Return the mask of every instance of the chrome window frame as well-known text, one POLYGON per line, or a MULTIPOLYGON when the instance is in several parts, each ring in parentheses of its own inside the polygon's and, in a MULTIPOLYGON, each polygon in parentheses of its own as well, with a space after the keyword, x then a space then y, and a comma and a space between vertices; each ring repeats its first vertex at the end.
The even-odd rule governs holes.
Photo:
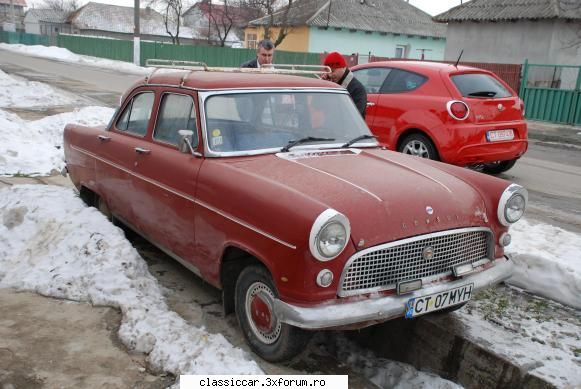
MULTIPOLYGON (((204 148, 204 156, 212 158, 246 156, 279 153, 284 145, 276 148, 248 150, 241 151, 219 152, 211 150, 207 134, 207 120, 205 107, 205 103, 208 98, 219 95, 230 94, 267 93, 311 93, 315 92, 319 93, 342 94, 349 95, 346 89, 303 88, 264 88, 260 89, 246 88, 238 88, 240 89, 217 90, 203 90, 198 91, 198 98, 200 118, 204 148)), ((344 142, 336 143, 319 143, 315 145, 298 145, 292 150, 303 149, 320 149, 323 145, 326 148, 339 148, 344 142)), ((377 147, 378 143, 362 142, 358 143, 358 147, 377 147)))
POLYGON ((171 94, 173 95, 188 96, 192 101, 192 110, 195 114, 196 126, 196 131, 193 132, 196 133, 196 143, 191 145, 195 148, 194 149, 198 147, 199 143, 198 130, 197 119, 198 121, 196 107, 195 105, 196 101, 193 95, 186 93, 182 92, 170 91, 163 91, 160 93, 159 102, 152 130, 152 140, 160 144, 172 146, 179 149, 179 141, 178 144, 167 142, 155 137, 157 126, 164 97, 171 94))
MULTIPOLYGON (((374 246, 358 252, 351 256, 344 265, 337 288, 337 295, 340 297, 346 297, 379 292, 394 289, 394 288, 382 286, 364 289, 360 289, 353 291, 343 291, 343 284, 348 271, 354 261, 367 254, 372 252, 406 244, 422 240, 460 233, 483 231, 488 233, 490 237, 487 250, 487 259, 491 262, 494 258, 495 238, 494 233, 490 228, 484 227, 468 227, 442 231, 420 235, 374 246)), ((435 276, 436 278, 449 274, 445 272, 435 276)), ((432 275, 421 280, 430 280, 435 278, 432 275)), ((452 274, 452 270, 448 272, 452 274)))

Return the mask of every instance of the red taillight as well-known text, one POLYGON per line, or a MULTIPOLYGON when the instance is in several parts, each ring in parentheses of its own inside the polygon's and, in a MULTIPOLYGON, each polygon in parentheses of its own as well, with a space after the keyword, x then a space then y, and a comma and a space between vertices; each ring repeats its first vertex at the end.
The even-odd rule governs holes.
POLYGON ((467 104, 461 101, 456 100, 454 101, 449 101, 447 104, 447 108, 448 112, 454 119, 459 120, 465 120, 469 115, 469 108, 467 104))

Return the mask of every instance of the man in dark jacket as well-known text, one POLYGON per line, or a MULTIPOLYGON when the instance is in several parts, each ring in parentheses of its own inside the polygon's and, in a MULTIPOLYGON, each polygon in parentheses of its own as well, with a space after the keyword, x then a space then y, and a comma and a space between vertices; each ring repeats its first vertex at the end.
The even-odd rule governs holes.
POLYGON ((327 66, 331 69, 331 73, 323 76, 323 78, 334 82, 346 88, 356 106, 363 118, 365 118, 365 113, 367 102, 367 93, 364 86, 355 78, 352 72, 348 69, 347 64, 343 56, 337 52, 332 52, 327 55, 324 61, 323 65, 327 66))
POLYGON ((275 47, 272 41, 266 39, 259 42, 257 48, 257 57, 252 60, 248 61, 244 63, 239 67, 243 68, 259 68, 263 65, 268 64, 272 64, 274 52, 275 47))

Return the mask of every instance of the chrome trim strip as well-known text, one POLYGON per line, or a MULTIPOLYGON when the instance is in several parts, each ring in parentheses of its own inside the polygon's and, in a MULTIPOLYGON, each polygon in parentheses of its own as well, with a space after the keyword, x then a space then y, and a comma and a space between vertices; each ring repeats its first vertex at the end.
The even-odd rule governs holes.
POLYGON ((292 160, 288 159, 288 161, 295 163, 315 171, 319 173, 327 175, 338 180, 354 187, 358 189, 367 194, 375 199, 379 202, 383 202, 383 201, 380 197, 360 186, 347 180, 330 173, 324 171, 300 162, 297 160, 292 160))
POLYGON ((410 299, 450 290, 470 283, 474 283, 473 293, 504 281, 512 275, 514 264, 507 256, 494 260, 494 266, 484 271, 450 282, 429 286, 401 296, 395 295, 363 298, 350 302, 341 303, 339 299, 310 307, 294 305, 285 302, 279 299, 274 300, 274 310, 278 319, 285 323, 304 329, 322 329, 345 326, 360 323, 384 321, 405 316, 405 305, 410 299))
POLYGON ((278 243, 294 250, 294 249, 298 248, 296 246, 279 239, 239 219, 235 217, 225 213, 213 207, 208 204, 204 203, 199 200, 196 200, 196 204, 198 204, 226 218, 243 226, 264 236, 268 238, 277 242, 278 243))
MULTIPOLYGON (((488 258, 493 258, 494 248, 494 236, 491 229, 484 227, 474 227, 472 228, 462 228, 458 229, 441 231, 412 237, 370 247, 354 254, 348 259, 344 266, 339 280, 337 293, 340 297, 344 297, 369 293, 379 292, 387 289, 383 287, 377 287, 354 291, 344 292, 341 287, 343 284, 347 273, 352 263, 368 253, 406 244, 417 241, 445 236, 470 232, 483 231, 490 234, 490 239, 487 252, 488 258)), ((442 273, 443 276, 452 274, 451 272, 442 273)))
POLYGON ((397 165, 405 169, 412 171, 417 174, 428 179, 433 182, 441 186, 445 189, 450 193, 452 193, 452 190, 446 186, 446 185, 432 177, 427 175, 424 173, 404 164, 393 160, 388 158, 378 157, 381 159, 388 161, 397 165))
POLYGON ((222 211, 182 192, 176 191, 163 184, 133 172, 119 165, 104 159, 88 151, 72 145, 71 148, 77 151, 90 156, 102 162, 114 167, 151 184, 176 195, 203 207, 228 219, 247 228, 276 242, 292 249, 296 249, 296 246, 279 239, 268 233, 258 228, 222 211))
MULTIPOLYGON (((284 93, 304 93, 316 91, 316 92, 336 94, 349 94, 345 89, 302 88, 297 89, 289 88, 282 89, 273 87, 272 89, 265 88, 261 89, 255 89, 250 87, 246 89, 242 88, 206 91, 200 90, 198 94, 198 102, 200 115, 200 119, 202 126, 202 134, 204 145, 204 153, 206 157, 222 157, 245 156, 276 153, 280 151, 280 148, 252 150, 228 152, 218 152, 210 150, 207 134, 207 120, 205 108, 205 101, 210 97, 225 94, 246 94, 249 90, 254 94, 269 92, 284 93)), ((334 146, 340 146, 340 144, 330 144, 334 146)), ((316 145, 319 147, 322 145, 316 145)))

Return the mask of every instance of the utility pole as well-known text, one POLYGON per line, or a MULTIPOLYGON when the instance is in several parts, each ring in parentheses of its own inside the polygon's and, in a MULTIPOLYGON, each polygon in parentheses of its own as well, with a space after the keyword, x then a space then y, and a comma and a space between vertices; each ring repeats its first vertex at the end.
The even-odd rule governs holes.
POLYGON ((140 0, 134 0, 134 40, 133 57, 133 61, 135 65, 140 66, 140 0))
POLYGON ((421 48, 419 49, 415 49, 421 52, 421 56, 420 60, 424 60, 425 58, 425 52, 428 51, 433 51, 430 49, 421 48))

